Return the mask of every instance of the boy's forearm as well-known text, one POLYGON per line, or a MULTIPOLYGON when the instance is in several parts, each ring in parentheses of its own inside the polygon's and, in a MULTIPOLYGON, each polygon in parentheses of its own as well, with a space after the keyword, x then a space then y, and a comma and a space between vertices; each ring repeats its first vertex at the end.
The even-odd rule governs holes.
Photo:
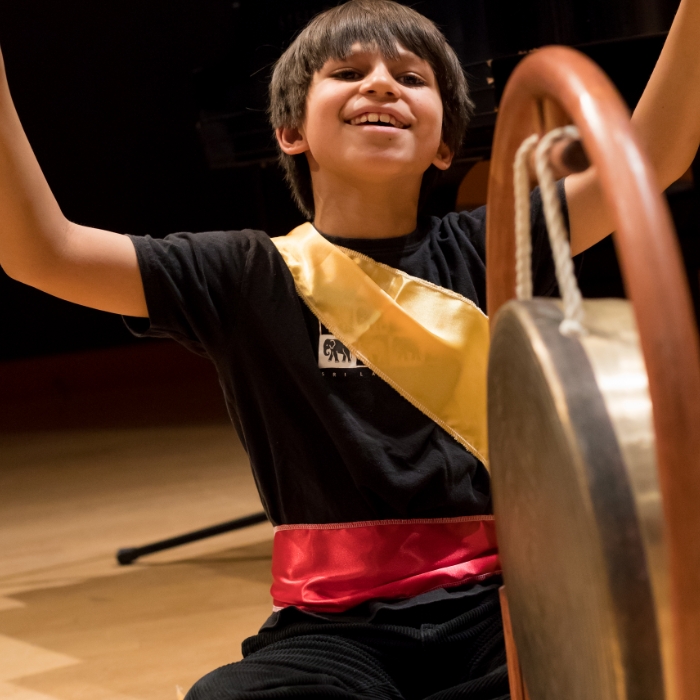
POLYGON ((700 0, 682 0, 677 15, 655 68, 633 116, 632 121, 655 170, 661 190, 665 189, 683 174, 691 164, 700 144, 700 0))
POLYGON ((107 311, 134 316, 148 316, 142 281, 134 246, 129 238, 113 232, 79 226, 68 221, 60 210, 23 131, 9 92, 0 55, 0 266, 13 278, 68 301, 107 311))
POLYGON ((49 187, 23 130, 12 101, 0 55, 0 265, 9 275, 30 284, 43 274, 43 269, 51 264, 51 259, 64 243, 70 224, 63 215, 49 187))
MULTIPOLYGON (((632 122, 644 148, 649 156, 661 192, 682 175, 691 164, 700 144, 700 0, 682 0, 661 54, 632 118, 632 122)), ((608 211, 594 171, 566 178, 566 189, 571 225, 571 246, 573 255, 582 252, 613 232, 614 222, 608 211)))

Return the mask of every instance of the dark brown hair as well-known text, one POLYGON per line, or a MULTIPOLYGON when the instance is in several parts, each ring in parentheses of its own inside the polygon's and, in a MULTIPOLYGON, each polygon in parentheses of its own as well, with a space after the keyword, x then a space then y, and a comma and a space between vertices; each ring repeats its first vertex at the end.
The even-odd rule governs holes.
MULTIPOLYGON (((330 59, 342 59, 348 56, 353 44, 376 47, 386 59, 397 59, 396 43, 429 63, 436 77, 443 104, 442 139, 454 154, 459 150, 473 106, 469 97, 466 79, 458 58, 434 23, 414 10, 390 0, 350 0, 315 17, 296 38, 275 65, 269 89, 269 116, 273 128, 300 126, 304 120, 307 95, 314 74, 330 59)), ((314 205, 310 171, 305 155, 291 156, 279 151, 279 160, 297 205, 306 216, 313 219, 314 205)), ((433 179, 435 167, 431 166, 423 184, 433 179)))

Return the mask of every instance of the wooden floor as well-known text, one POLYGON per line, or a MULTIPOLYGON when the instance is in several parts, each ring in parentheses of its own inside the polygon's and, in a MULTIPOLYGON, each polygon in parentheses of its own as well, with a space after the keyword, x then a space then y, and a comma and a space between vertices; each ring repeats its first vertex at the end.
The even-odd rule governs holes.
MULTIPOLYGON (((124 419, 119 427, 100 427, 93 410, 88 429, 61 417, 27 413, 29 425, 0 430, 0 699, 5 700, 174 700, 198 678, 217 666, 240 659, 240 641, 255 632, 271 611, 270 580, 271 528, 268 523, 148 557, 128 567, 118 567, 113 556, 118 547, 141 544, 261 510, 244 451, 221 411, 192 412, 196 382, 191 381, 181 396, 173 379, 173 396, 169 395, 165 421, 151 403, 150 420, 136 407, 123 406, 125 413, 139 417, 132 426, 124 419)), ((0 367, 0 394, 9 381, 5 367, 0 367)), ((90 396, 100 395, 93 384, 90 396)), ((89 413, 84 405, 75 414, 89 413)), ((202 383, 210 391, 212 379, 202 383)), ((64 401, 61 411, 72 410, 64 401)))

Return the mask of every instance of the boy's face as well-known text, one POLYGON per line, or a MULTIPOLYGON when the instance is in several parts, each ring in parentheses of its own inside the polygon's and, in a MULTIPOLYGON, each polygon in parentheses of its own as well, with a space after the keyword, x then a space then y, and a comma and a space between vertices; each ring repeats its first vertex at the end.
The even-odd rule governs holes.
POLYGON ((349 180, 376 182, 414 175, 420 178, 432 163, 442 170, 450 166, 452 155, 441 139, 443 107, 436 79, 429 63, 398 45, 398 57, 393 60, 385 59, 378 50, 356 44, 347 58, 340 60, 329 60, 314 76, 307 99, 305 122, 299 129, 279 129, 277 135, 283 150, 291 154, 306 153, 313 173, 324 170, 349 180))

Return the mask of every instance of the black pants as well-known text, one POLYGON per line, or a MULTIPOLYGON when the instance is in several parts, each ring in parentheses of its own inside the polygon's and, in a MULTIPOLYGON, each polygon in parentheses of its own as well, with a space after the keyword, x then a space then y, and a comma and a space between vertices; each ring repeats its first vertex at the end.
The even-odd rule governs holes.
POLYGON ((435 700, 509 700, 509 691, 498 592, 492 591, 479 599, 473 608, 448 620, 435 623, 390 624, 386 622, 352 622, 314 619, 297 612, 299 619, 278 629, 263 630, 259 634, 244 641, 244 659, 213 671, 196 683, 187 695, 185 700, 259 700, 277 698, 435 700))

